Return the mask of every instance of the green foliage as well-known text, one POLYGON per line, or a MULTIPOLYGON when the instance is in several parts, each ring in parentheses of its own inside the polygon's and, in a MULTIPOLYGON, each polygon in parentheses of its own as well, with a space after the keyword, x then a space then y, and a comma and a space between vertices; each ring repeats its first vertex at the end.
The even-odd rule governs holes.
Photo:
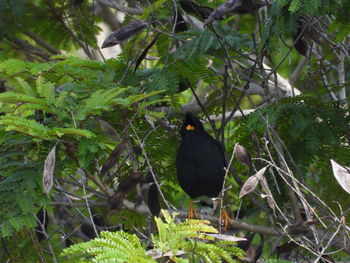
POLYGON ((147 257, 145 251, 142 247, 140 241, 137 236, 123 231, 111 232, 104 231, 100 233, 100 237, 90 241, 73 245, 63 251, 62 256, 73 256, 69 259, 64 262, 136 262, 154 262, 149 255, 147 257))
POLYGON ((63 251, 62 256, 68 256, 68 259, 64 262, 157 262, 155 259, 167 257, 176 262, 190 262, 189 260, 194 258, 206 262, 219 262, 224 259, 227 262, 237 262, 233 258, 233 256, 240 258, 244 256, 244 252, 235 246, 233 242, 224 241, 212 242, 215 239, 206 233, 217 233, 216 229, 209 225, 209 221, 197 220, 190 220, 178 223, 175 222, 175 217, 170 216, 167 211, 163 210, 164 221, 160 218, 155 218, 158 234, 152 235, 152 243, 153 249, 147 252, 142 246, 138 237, 134 234, 130 234, 124 231, 110 232, 101 232, 100 237, 90 241, 71 246, 63 251), (153 258, 149 255, 153 255, 153 258))
MULTIPOLYGON (((0 4, 0 197, 0 235, 8 246, 11 262, 38 262, 25 254, 39 251, 42 261, 52 262, 51 255, 47 255, 46 245, 54 248, 54 255, 62 250, 62 232, 78 244, 67 249, 68 262, 115 262, 112 258, 117 257, 120 261, 139 262, 161 261, 167 255, 176 262, 232 262, 232 255, 242 256, 242 252, 229 242, 216 240, 205 233, 217 231, 204 221, 178 221, 164 213, 164 220, 155 218, 158 233, 151 235, 150 219, 137 211, 140 204, 147 205, 147 187, 152 169, 166 200, 177 208, 184 208, 185 193, 181 190, 176 179, 175 157, 179 139, 178 132, 188 101, 196 112, 205 112, 194 104, 192 89, 201 95, 206 115, 220 115, 235 108, 254 108, 262 101, 266 104, 248 116, 228 122, 223 131, 223 142, 229 155, 237 142, 245 146, 253 157, 277 160, 277 153, 272 144, 271 130, 276 131, 288 150, 286 154, 287 161, 295 176, 323 199, 335 211, 339 211, 335 199, 343 206, 349 205, 349 199, 335 182, 329 163, 330 158, 349 167, 349 112, 348 99, 339 105, 330 103, 326 87, 336 94, 348 81, 348 45, 350 0, 276 0, 259 10, 248 10, 249 14, 226 13, 222 18, 199 30, 184 16, 188 30, 178 32, 171 22, 174 15, 184 11, 178 1, 156 0, 140 3, 144 13, 139 14, 138 6, 128 5, 128 15, 120 22, 119 11, 103 6, 99 9, 94 1, 44 1, 2 0, 0 4), (96 38, 99 31, 100 16, 113 31, 141 18, 148 28, 120 44, 121 52, 116 58, 100 61, 96 38), (90 216, 84 208, 86 201, 97 204, 96 211, 103 213, 107 226, 122 226, 125 232, 102 232, 100 238, 84 243, 78 234, 90 216), (300 97, 285 99, 269 98, 261 62, 267 64, 304 94, 300 97), (307 28, 302 37, 322 58, 311 52, 297 81, 289 80, 301 57, 292 47, 302 19, 312 17, 312 28, 307 28), (49 207, 50 216, 65 224, 48 228, 50 239, 42 241, 43 252, 35 240, 33 229, 36 225, 34 215, 41 207, 49 207), (48 195, 44 195, 42 187, 42 173, 47 155, 56 144, 56 163, 54 169, 54 187, 48 195), (134 210, 121 208, 111 217, 106 202, 110 204, 113 194, 134 203, 134 210), (134 174, 140 174, 139 187, 131 187, 124 192, 119 190, 134 174), (262 86, 266 94, 259 93, 248 97, 243 92, 253 83, 262 86), (50 207, 52 200, 72 202, 74 207, 50 207), (108 173, 101 175, 101 168, 115 156, 108 173), (340 81, 340 61, 344 57, 345 81, 340 81), (151 244, 153 255, 165 256, 152 259, 143 248, 151 244), (120 154, 113 151, 123 141, 127 144, 120 154), (154 41, 146 56, 141 55, 147 45, 154 41), (78 58, 82 50, 91 60, 78 58), (147 239, 140 239, 132 234, 135 230, 147 239), (106 17, 111 10, 113 19, 107 21, 106 17), (180 94, 182 87, 189 88, 180 94)), ((290 204, 286 193, 288 186, 279 178, 273 181, 271 173, 265 173, 266 178, 277 203, 289 219, 290 204)), ((243 200, 242 209, 248 216, 242 220, 261 225, 270 224, 265 213, 255 207, 245 207, 248 198, 243 200)), ((231 204, 233 210, 239 202, 237 195, 241 184, 229 175, 226 181, 225 204, 231 204)), ((234 159, 232 164, 243 183, 252 170, 234 159)), ((226 1, 222 0, 213 1, 197 0, 197 4, 215 8, 226 1)), ((281 217, 276 217, 275 228, 287 224, 281 217)), ((259 159, 253 159, 256 169, 265 163, 259 159)), ((205 129, 213 133, 207 124, 205 129)))
POLYGON ((300 12, 304 11, 313 15, 329 14, 330 13, 335 10, 340 11, 348 1, 346 0, 335 0, 337 1, 329 0, 276 0, 277 3, 282 7, 283 7, 287 6, 289 11, 293 13, 300 12))
MULTIPOLYGON (((341 200, 342 204, 349 204, 348 196, 341 189, 333 177, 329 161, 330 159, 334 159, 347 166, 350 156, 350 148, 348 142, 349 138, 348 131, 350 130, 349 111, 349 106, 340 107, 332 103, 323 103, 316 99, 310 97, 298 96, 298 97, 282 99, 278 103, 272 104, 257 112, 250 114, 245 121, 241 121, 237 123, 232 135, 234 142, 239 142, 254 152, 254 146, 251 138, 253 134, 259 138, 262 146, 265 142, 260 138, 264 138, 264 134, 271 129, 267 128, 268 125, 277 131, 279 136, 286 146, 294 161, 298 165, 297 170, 292 161, 288 163, 293 170, 294 175, 301 180, 306 182, 309 187, 318 194, 322 196, 327 204, 334 209, 338 209, 332 200, 341 200)), ((279 201, 285 200, 284 197, 279 195, 279 201)), ((260 156, 264 158, 270 158, 267 156, 260 156)), ((275 150, 271 151, 275 154, 275 150)))
POLYGON ((5 237, 11 236, 15 232, 22 230, 24 228, 31 228, 36 226, 36 221, 32 214, 38 211, 37 206, 45 205, 46 199, 41 189, 39 178, 36 176, 38 168, 42 170, 42 165, 34 160, 25 160, 25 154, 23 151, 28 144, 32 143, 31 140, 19 134, 15 134, 11 132, 6 132, 2 129, 0 129, 1 138, 0 143, 0 156, 1 154, 0 169, 1 178, 0 185, 0 203, 1 209, 0 213, 1 227, 0 236, 5 237))
MULTIPOLYGON (((56 142, 62 140, 73 145, 79 149, 77 156, 81 167, 89 168, 95 155, 99 155, 109 147, 109 143, 106 144, 105 136, 95 123, 97 118, 103 114, 136 109, 140 115, 148 113, 159 117, 163 116, 148 111, 148 105, 152 105, 152 99, 161 93, 158 91, 146 94, 140 94, 125 87, 115 86, 114 67, 121 65, 110 61, 102 63, 70 57, 56 56, 56 62, 46 63, 35 63, 16 60, 8 60, 0 63, 0 74, 2 79, 6 79, 13 89, 9 91, 0 93, 0 110, 3 114, 0 118, 1 133, 5 135, 0 142, 1 147, 1 177, 3 208, 0 212, 0 217, 3 221, 1 236, 7 236, 24 228, 35 226, 35 220, 33 216, 37 209, 42 206, 43 198, 41 187, 41 177, 45 156, 48 152, 47 141, 56 142), (24 154, 16 154, 21 150, 24 154)), ((65 149, 62 145, 58 153, 56 171, 77 167, 75 163, 71 161, 67 163, 65 149)), ((155 99, 157 103, 163 100, 155 99)))

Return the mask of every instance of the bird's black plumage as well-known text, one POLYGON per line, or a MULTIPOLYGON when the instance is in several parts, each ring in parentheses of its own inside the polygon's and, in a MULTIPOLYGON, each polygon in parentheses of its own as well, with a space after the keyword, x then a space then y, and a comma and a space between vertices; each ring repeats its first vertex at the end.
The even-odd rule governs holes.
POLYGON ((217 197, 222 190, 225 173, 225 159, 223 150, 220 144, 205 131, 202 124, 199 119, 189 113, 187 113, 181 129, 181 142, 177 154, 176 163, 178 180, 181 187, 192 199, 202 196, 217 197))

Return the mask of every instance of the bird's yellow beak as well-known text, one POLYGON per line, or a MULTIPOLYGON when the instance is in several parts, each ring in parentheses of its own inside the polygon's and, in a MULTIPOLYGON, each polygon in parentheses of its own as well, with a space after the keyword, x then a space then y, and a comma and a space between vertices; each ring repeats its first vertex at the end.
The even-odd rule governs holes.
POLYGON ((192 131, 195 130, 195 127, 189 124, 184 128, 188 131, 192 131))

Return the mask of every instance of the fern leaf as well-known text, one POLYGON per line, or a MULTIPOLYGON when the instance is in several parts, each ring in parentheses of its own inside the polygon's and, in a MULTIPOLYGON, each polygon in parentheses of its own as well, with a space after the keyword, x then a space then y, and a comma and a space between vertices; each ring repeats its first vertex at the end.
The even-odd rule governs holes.
POLYGON ((2 116, 0 119, 0 125, 4 125, 6 131, 17 131, 28 135, 34 137, 45 139, 52 139, 53 137, 49 135, 49 129, 45 126, 40 124, 33 120, 29 120, 21 117, 9 116, 2 116))
POLYGON ((24 93, 30 96, 35 97, 36 95, 36 94, 33 89, 28 82, 26 82, 23 78, 17 77, 15 78, 18 83, 21 87, 23 92, 24 93))
POLYGON ((96 136, 93 132, 87 130, 74 128, 59 128, 55 127, 47 132, 49 136, 50 135, 55 135, 59 137, 63 136, 64 135, 73 135, 85 137, 90 138, 92 138, 96 136))
POLYGON ((168 1, 169 0, 158 0, 156 1, 152 4, 146 7, 142 14, 141 19, 144 19, 148 18, 151 13, 159 9, 162 5, 168 1))
POLYGON ((36 83, 36 88, 39 95, 45 99, 47 105, 53 104, 55 100, 55 84, 50 82, 46 82, 42 76, 40 74, 37 78, 36 83))
POLYGON ((31 96, 24 94, 17 93, 9 91, 9 92, 0 93, 0 102, 11 103, 28 103, 39 104, 44 106, 47 104, 41 99, 35 98, 31 96))

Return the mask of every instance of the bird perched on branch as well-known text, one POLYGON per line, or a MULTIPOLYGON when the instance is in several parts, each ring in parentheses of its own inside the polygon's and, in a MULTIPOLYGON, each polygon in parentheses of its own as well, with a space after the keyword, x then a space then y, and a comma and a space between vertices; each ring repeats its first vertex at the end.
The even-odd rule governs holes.
MULTIPOLYGON (((177 154, 176 163, 178 180, 181 187, 191 198, 188 215, 189 218, 193 218, 197 217, 194 209, 192 205, 192 199, 204 196, 212 198, 217 198, 222 190, 224 181, 226 164, 223 150, 219 142, 217 141, 206 132, 200 120, 196 117, 189 113, 187 113, 183 122, 180 133, 181 133, 181 142, 177 154)), ((226 224, 230 222, 230 220, 225 211, 223 211, 224 216, 225 223, 226 224)))

